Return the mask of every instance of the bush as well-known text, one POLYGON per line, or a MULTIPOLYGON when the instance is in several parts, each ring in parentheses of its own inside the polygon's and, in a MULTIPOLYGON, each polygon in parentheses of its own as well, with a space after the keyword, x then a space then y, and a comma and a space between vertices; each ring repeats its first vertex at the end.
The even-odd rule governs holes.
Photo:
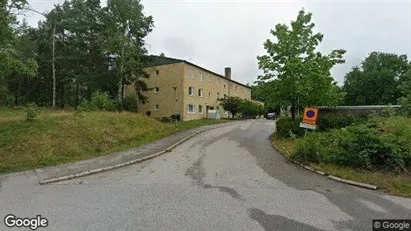
POLYGON ((351 125, 341 129, 336 129, 330 132, 320 133, 311 133, 305 139, 301 139, 297 141, 295 149, 291 156, 293 159, 306 162, 329 163, 341 166, 347 166, 365 168, 378 168, 382 167, 392 169, 397 171, 404 170, 411 162, 411 140, 408 133, 392 133, 388 132, 379 124, 372 122, 367 124, 355 125, 351 125))
POLYGON ((7 106, 5 107, 12 106, 14 103, 14 98, 13 96, 9 94, 9 92, 7 88, 3 86, 0 86, 0 106, 7 106))
POLYGON ((38 114, 39 110, 36 104, 34 103, 29 103, 25 109, 26 115, 26 116, 27 121, 34 121, 36 118, 38 114))
POLYGON ((368 119, 367 118, 363 116, 354 116, 335 114, 322 114, 324 115, 319 114, 317 124, 318 131, 328 131, 332 129, 336 129, 346 127, 352 124, 357 123, 364 122, 368 119))
POLYGON ((109 97, 108 93, 104 92, 97 91, 93 93, 90 101, 84 101, 77 106, 78 111, 95 111, 100 110, 113 111, 117 109, 118 107, 118 103, 117 103, 109 97))
POLYGON ((125 110, 130 111, 136 112, 138 108, 138 100, 136 96, 134 95, 129 95, 124 98, 123 105, 125 110))
POLYGON ((301 120, 302 122, 302 117, 298 117, 293 121, 291 118, 287 117, 282 117, 276 121, 276 134, 280 137, 285 138, 289 138, 291 137, 290 132, 296 136, 297 137, 303 137, 305 133, 304 129, 299 127, 301 120))

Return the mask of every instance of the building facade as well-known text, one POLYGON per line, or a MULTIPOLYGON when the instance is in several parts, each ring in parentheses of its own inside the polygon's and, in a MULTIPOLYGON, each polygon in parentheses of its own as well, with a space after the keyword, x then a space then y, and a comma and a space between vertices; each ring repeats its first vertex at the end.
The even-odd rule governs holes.
MULTIPOLYGON (((231 68, 225 68, 225 75, 223 76, 184 60, 155 56, 153 63, 144 70, 151 76, 146 80, 147 85, 154 90, 144 93, 148 98, 148 102, 140 105, 138 111, 145 114, 148 111, 152 112, 150 116, 156 118, 169 117, 174 114, 179 114, 182 120, 188 120, 199 119, 208 117, 208 110, 218 110, 223 118, 229 116, 219 104, 218 98, 222 98, 225 96, 236 96, 245 99, 251 100, 251 87, 242 84, 231 79, 231 68)), ((127 90, 126 94, 132 93, 135 87, 131 86, 127 90)))

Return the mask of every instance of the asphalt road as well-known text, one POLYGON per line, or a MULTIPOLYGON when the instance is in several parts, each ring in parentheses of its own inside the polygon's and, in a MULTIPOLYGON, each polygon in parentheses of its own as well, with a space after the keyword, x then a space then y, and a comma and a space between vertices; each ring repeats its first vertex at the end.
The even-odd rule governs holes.
MULTIPOLYGON (((68 181, 40 186, 37 177, 32 171, 10 175, 0 176, 0 215, 2 220, 8 214, 13 214, 19 217, 32 217, 40 214, 49 220, 49 226, 37 230, 209 230, 372 230, 372 219, 391 218, 411 218, 411 199, 388 196, 378 192, 338 183, 289 163, 271 148, 269 137, 273 130, 273 121, 258 120, 220 128, 200 134, 186 142, 169 153, 149 161, 115 170, 68 181)), ((25 230, 7 228, 1 220, 0 230, 25 230)))

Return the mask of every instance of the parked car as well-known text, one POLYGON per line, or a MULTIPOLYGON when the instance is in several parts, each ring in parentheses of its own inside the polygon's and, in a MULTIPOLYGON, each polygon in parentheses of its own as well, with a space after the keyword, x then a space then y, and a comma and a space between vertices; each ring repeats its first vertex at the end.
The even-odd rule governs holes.
POLYGON ((277 119, 276 118, 276 114, 274 113, 268 113, 266 117, 266 119, 271 120, 277 119))

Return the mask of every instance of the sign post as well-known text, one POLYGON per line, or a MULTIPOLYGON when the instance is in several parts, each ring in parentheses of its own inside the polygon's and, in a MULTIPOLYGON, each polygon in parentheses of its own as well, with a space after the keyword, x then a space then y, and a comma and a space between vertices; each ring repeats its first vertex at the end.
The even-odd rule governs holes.
POLYGON ((315 130, 317 128, 316 124, 318 116, 318 109, 316 108, 305 108, 304 111, 303 121, 301 122, 300 123, 300 127, 304 128, 309 129, 315 130))

